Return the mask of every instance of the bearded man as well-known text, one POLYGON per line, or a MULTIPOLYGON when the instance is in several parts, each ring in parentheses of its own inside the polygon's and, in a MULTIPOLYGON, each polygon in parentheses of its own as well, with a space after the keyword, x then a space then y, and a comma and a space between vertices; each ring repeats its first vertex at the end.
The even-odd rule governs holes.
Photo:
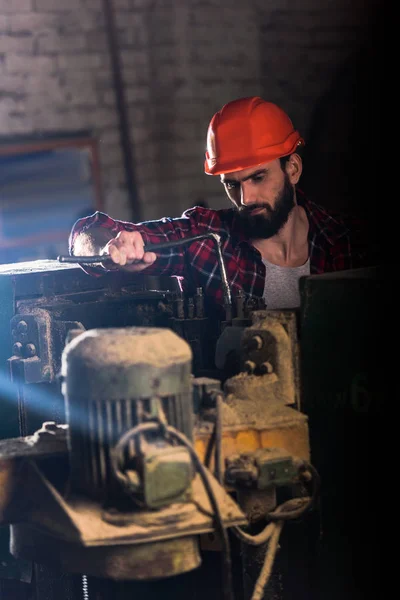
POLYGON ((204 239, 155 253, 145 251, 145 245, 176 241, 186 237, 210 233, 220 234, 222 241, 222 250, 228 282, 233 295, 241 290, 247 298, 263 298, 267 309, 297 308, 300 304, 299 278, 311 274, 352 269, 368 265, 368 249, 359 245, 360 229, 356 221, 333 213, 307 199, 298 187, 303 168, 301 154, 304 141, 286 113, 275 104, 254 96, 235 100, 225 105, 212 118, 208 128, 205 173, 219 177, 232 204, 232 208, 217 210, 197 206, 186 210, 180 218, 168 218, 136 224, 115 220, 100 211, 76 222, 70 234, 70 254, 77 256, 109 255, 109 262, 95 267, 82 266, 87 272, 98 275, 107 270, 120 268, 134 274, 146 270, 146 274, 179 276, 184 284, 203 289, 205 295, 220 305, 223 301, 223 289, 215 244, 212 239, 204 239))

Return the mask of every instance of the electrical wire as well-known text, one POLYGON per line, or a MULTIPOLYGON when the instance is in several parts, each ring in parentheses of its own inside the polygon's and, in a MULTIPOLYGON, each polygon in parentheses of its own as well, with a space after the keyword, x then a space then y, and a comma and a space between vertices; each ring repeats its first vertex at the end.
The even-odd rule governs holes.
POLYGON ((216 426, 214 425, 207 447, 204 460, 204 465, 208 468, 210 468, 211 459, 215 444, 216 432, 216 426))
MULTIPOLYGON (((265 516, 272 521, 289 520, 293 520, 302 516, 312 508, 316 504, 320 488, 320 477, 315 467, 306 461, 301 461, 299 464, 299 471, 304 473, 307 472, 311 473, 312 477, 311 479, 313 487, 311 496, 295 498, 289 500, 279 507, 265 516)), ((300 472, 300 477, 303 475, 300 472)))
POLYGON ((227 532, 224 526, 221 512, 213 490, 210 483, 207 472, 190 441, 180 432, 168 425, 167 432, 174 437, 175 437, 188 448, 192 458, 201 477, 209 498, 216 520, 216 524, 219 531, 222 543, 223 553, 223 596, 224 600, 233 600, 233 594, 230 547, 229 540, 227 532))
POLYGON ((279 538, 284 524, 284 522, 282 521, 271 524, 275 526, 268 546, 268 547, 263 566, 255 585, 251 600, 262 600, 264 595, 265 588, 271 574, 278 547, 279 538))
POLYGON ((222 451, 222 407, 223 397, 221 393, 216 396, 216 411, 215 434, 215 468, 214 470, 215 476, 220 485, 223 485, 223 474, 222 451))
POLYGON ((304 479, 305 473, 311 473, 311 479, 313 483, 313 490, 311 496, 294 498, 291 499, 278 506, 275 510, 267 515, 271 522, 257 535, 250 535, 245 532, 239 527, 233 527, 232 531, 244 544, 255 546, 259 546, 269 541, 268 548, 265 557, 262 569, 256 582, 251 600, 262 600, 267 583, 271 574, 278 546, 279 539, 283 526, 286 521, 298 518, 303 515, 315 505, 319 491, 320 485, 320 478, 316 469, 309 462, 302 461, 297 464, 301 475, 304 479))
POLYGON ((167 426, 154 422, 147 423, 142 423, 127 431, 119 440, 115 446, 111 451, 110 455, 112 468, 117 478, 124 483, 128 483, 127 477, 121 472, 120 463, 123 449, 130 440, 140 434, 145 432, 156 431, 161 431, 165 437, 170 437, 179 442, 187 448, 199 474, 209 499, 213 512, 216 528, 220 535, 222 544, 223 568, 223 600, 233 600, 233 594, 230 547, 228 535, 225 527, 219 505, 209 479, 207 471, 197 454, 196 450, 186 436, 171 426, 167 426))
POLYGON ((232 531, 236 537, 237 537, 243 542, 249 545, 256 546, 262 545, 268 541, 273 533, 275 529, 275 523, 269 523, 259 534, 253 535, 248 534, 238 527, 232 527, 232 531))

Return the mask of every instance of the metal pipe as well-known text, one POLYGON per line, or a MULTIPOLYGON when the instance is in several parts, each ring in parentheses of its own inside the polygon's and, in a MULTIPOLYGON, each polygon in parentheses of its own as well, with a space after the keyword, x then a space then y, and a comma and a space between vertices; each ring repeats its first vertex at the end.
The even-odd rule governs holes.
POLYGON ((141 214, 134 171, 134 158, 128 113, 126 106, 126 101, 124 84, 123 80, 119 46, 117 29, 116 27, 113 0, 103 0, 103 7, 111 61, 112 74, 116 100, 119 123, 120 137, 123 155, 126 183, 132 214, 133 221, 141 221, 141 214))

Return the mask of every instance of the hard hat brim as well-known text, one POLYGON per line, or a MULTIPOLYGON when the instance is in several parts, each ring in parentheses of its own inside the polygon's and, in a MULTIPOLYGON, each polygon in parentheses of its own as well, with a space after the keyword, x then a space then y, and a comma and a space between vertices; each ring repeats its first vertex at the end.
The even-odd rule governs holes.
POLYGON ((205 173, 209 175, 220 175, 235 172, 260 165, 294 153, 298 147, 304 145, 304 140, 300 136, 299 131, 292 131, 285 141, 280 144, 265 148, 261 148, 255 151, 252 156, 247 156, 241 159, 237 158, 222 162, 215 158, 210 158, 207 151, 204 165, 205 173))

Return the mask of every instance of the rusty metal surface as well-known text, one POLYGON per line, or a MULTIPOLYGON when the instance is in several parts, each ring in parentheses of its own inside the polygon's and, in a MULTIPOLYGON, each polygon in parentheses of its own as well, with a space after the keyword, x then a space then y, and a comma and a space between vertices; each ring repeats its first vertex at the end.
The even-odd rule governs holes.
MULTIPOLYGON (((158 511, 143 511, 132 512, 129 520, 124 525, 107 522, 102 509, 99 505, 84 498, 63 498, 44 476, 34 463, 24 462, 20 470, 20 493, 26 492, 26 500, 21 514, 23 523, 11 525, 11 550, 14 557, 34 560, 68 572, 84 572, 90 575, 126 579, 148 579, 169 576, 196 568, 199 564, 198 543, 197 538, 199 534, 214 530, 214 520, 212 508, 200 477, 194 479, 192 494, 193 501, 182 504, 175 504, 158 511)), ((246 519, 235 503, 210 474, 210 482, 220 508, 225 526, 232 526, 246 523, 246 519)))
MULTIPOLYGON (((310 456, 309 438, 307 420, 305 416, 288 407, 280 407, 279 410, 263 411, 263 418, 260 418, 256 428, 241 424, 229 426, 225 425, 223 429, 222 442, 222 451, 223 459, 239 452, 250 452, 262 448, 278 447, 287 451, 290 455, 309 460, 310 456)), ((4 512, 10 501, 11 490, 17 485, 18 493, 23 493, 18 489, 22 482, 18 480, 16 466, 21 458, 44 458, 48 456, 65 456, 67 452, 67 445, 65 436, 44 435, 34 444, 35 436, 5 440, 0 440, 0 507, 0 524, 4 518, 4 512)), ((209 422, 199 421, 194 431, 195 447, 200 457, 204 461, 206 450, 210 440, 213 424, 209 422)), ((209 466, 213 470, 213 460, 209 466)))
MULTIPOLYGON (((287 407, 263 407, 258 403, 238 407, 242 410, 238 416, 237 412, 230 413, 228 417, 242 417, 243 421, 238 421, 228 425, 224 420, 222 436, 222 462, 225 463, 225 459, 234 454, 245 452, 252 452, 261 448, 280 448, 292 456, 306 460, 310 460, 310 453, 309 434, 307 417, 294 409, 287 407), (250 423, 246 423, 246 418, 243 411, 247 410, 250 423)), ((195 447, 200 457, 204 461, 214 426, 212 422, 199 421, 195 427, 194 433, 195 447)), ((212 471, 214 467, 212 459, 210 466, 212 471)), ((228 420, 227 414, 224 410, 223 415, 228 420)), ((225 404, 224 409, 228 408, 225 404)))
MULTIPOLYGON (((214 529, 213 514, 209 500, 200 477, 196 476, 192 485, 192 502, 172 505, 159 511, 142 511, 132 512, 132 519, 124 528, 103 520, 103 508, 95 502, 86 498, 76 497, 64 499, 44 476, 34 462, 25 465, 22 474, 25 488, 30 490, 31 505, 25 516, 25 522, 30 522, 63 540, 74 542, 87 546, 93 546, 115 544, 139 544, 151 541, 169 539, 203 533, 214 529)), ((233 500, 217 482, 213 476, 209 474, 210 482, 220 508, 225 525, 231 526, 247 522, 244 515, 233 500)))
POLYGON ((62 572, 75 573, 84 573, 91 576, 129 581, 157 579, 176 575, 190 571, 198 567, 201 561, 196 536, 191 536, 148 543, 140 545, 132 544, 88 547, 60 540, 32 526, 26 525, 14 525, 11 529, 11 550, 14 556, 22 558, 32 558, 62 572))
POLYGON ((4 462, 14 461, 21 458, 26 458, 33 459, 59 455, 67 453, 67 440, 66 435, 67 425, 58 426, 61 434, 54 435, 46 431, 47 424, 44 424, 43 430, 39 430, 34 434, 30 436, 0 440, 0 461, 4 462))
POLYGON ((268 311, 255 311, 252 316, 254 321, 251 326, 244 329, 242 336, 241 372, 226 381, 224 386, 225 392, 245 401, 249 399, 260 402, 264 407, 266 403, 273 401, 284 405, 294 404, 296 400, 296 389, 292 357, 293 353, 292 342, 283 324, 268 311))
POLYGON ((0 524, 10 523, 13 518, 18 520, 21 516, 18 511, 19 504, 13 501, 17 498, 21 498, 26 492, 31 493, 31 491, 26 489, 23 477, 24 466, 23 459, 41 459, 51 457, 55 458, 67 455, 66 426, 56 426, 57 434, 46 430, 47 425, 52 429, 52 424, 44 424, 43 428, 31 436, 0 440, 0 524))

